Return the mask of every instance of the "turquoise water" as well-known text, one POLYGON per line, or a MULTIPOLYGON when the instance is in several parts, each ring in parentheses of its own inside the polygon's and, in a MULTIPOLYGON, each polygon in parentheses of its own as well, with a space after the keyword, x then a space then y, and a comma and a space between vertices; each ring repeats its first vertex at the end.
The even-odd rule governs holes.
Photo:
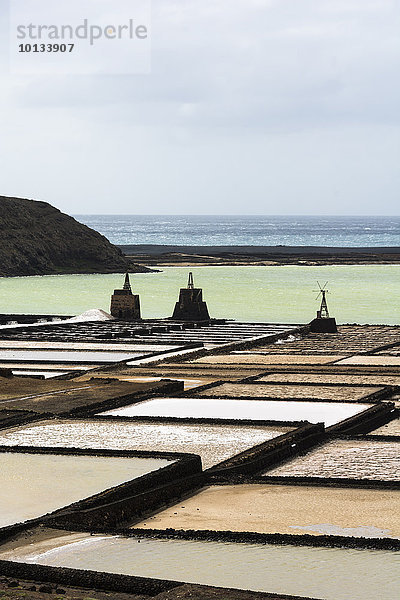
MULTIPOLYGON (((400 265, 352 265, 314 267, 300 266, 192 267, 195 285, 203 288, 204 297, 208 304, 210 315, 214 317, 251 321, 284 322, 293 323, 307 322, 313 317, 318 306, 316 296, 317 280, 324 284, 328 279, 328 302, 331 314, 340 322, 400 324, 400 265)), ((101 308, 108 311, 111 294, 114 288, 122 286, 123 278, 121 274, 103 275, 78 275, 42 276, 15 278, 0 278, 0 312, 50 314, 78 314, 92 308, 101 308)), ((140 295, 143 318, 149 318, 171 316, 181 286, 186 286, 189 267, 168 267, 160 273, 136 274, 131 277, 132 288, 140 295)))

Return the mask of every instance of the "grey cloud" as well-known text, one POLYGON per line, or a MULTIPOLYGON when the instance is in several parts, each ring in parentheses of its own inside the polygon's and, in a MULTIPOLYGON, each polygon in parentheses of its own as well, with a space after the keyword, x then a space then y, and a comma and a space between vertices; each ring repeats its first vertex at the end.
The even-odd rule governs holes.
POLYGON ((398 154, 400 37, 398 31, 399 3, 386 0, 168 0, 153 0, 153 70, 150 76, 128 76, 3 79, 0 120, 2 136, 0 160, 10 168, 2 175, 9 193, 29 189, 51 201, 62 203, 65 210, 77 186, 84 190, 88 211, 102 212, 107 204, 107 185, 117 186, 121 211, 127 211, 133 196, 146 197, 146 209, 163 212, 163 201, 174 202, 178 213, 187 205, 185 197, 192 195, 206 213, 218 203, 218 212, 238 211, 246 189, 250 195, 245 207, 254 211, 272 210, 273 201, 264 203, 265 196, 278 198, 282 212, 295 210, 294 195, 304 194, 304 212, 318 212, 321 193, 335 198, 332 189, 340 189, 337 211, 351 212, 348 201, 369 211, 396 211, 398 183, 395 165, 398 154), (69 181, 61 192, 56 181, 45 181, 38 168, 48 162, 59 178, 64 174, 63 165, 69 165, 69 181), (373 199, 380 189, 375 177, 385 181, 385 201, 374 210, 373 199), (11 163, 17 160, 25 166, 26 180, 22 183, 11 163), (97 202, 90 198, 90 191, 96 189, 97 202))

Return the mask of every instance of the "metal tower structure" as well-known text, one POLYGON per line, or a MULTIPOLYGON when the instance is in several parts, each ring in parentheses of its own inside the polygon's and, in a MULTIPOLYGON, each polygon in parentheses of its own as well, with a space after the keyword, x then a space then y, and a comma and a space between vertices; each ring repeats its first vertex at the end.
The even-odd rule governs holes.
POLYGON ((335 318, 330 317, 327 303, 326 296, 329 292, 327 288, 328 281, 322 287, 318 281, 319 290, 314 290, 318 292, 316 299, 317 301, 321 295, 321 303, 320 308, 317 312, 317 317, 311 321, 310 326, 310 331, 314 333, 337 333, 337 327, 335 318))
POLYGON ((330 292, 326 288, 326 287, 328 283, 327 281, 322 287, 318 281, 317 281, 319 288, 319 292, 316 298, 316 301, 321 295, 321 304, 320 309, 317 313, 317 318, 323 318, 330 319, 328 307, 326 299, 326 294, 330 292))
POLYGON ((123 289, 127 291, 132 292, 132 291, 130 283, 129 275, 128 271, 125 276, 125 280, 124 282, 123 289))

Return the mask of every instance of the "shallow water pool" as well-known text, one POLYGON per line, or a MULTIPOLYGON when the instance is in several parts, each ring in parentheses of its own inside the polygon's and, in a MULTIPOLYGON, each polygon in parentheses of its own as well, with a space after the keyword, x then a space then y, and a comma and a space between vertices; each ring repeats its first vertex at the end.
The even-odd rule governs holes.
POLYGON ((0 528, 9 525, 38 517, 82 499, 165 466, 173 462, 164 459, 85 456, 4 452, 0 454, 0 528))
POLYGON ((329 402, 305 401, 272 401, 264 400, 188 398, 156 398, 98 414, 132 417, 137 416, 174 417, 229 419, 269 420, 278 421, 299 421, 306 420, 313 423, 324 422, 327 427, 359 413, 371 406, 366 404, 356 404, 329 402))
POLYGON ((64 535, 54 540, 53 548, 49 548, 49 542, 33 544, 0 554, 1 558, 54 566, 101 571, 146 577, 168 579, 224 587, 230 587, 265 592, 283 593, 332 600, 398 600, 400 552, 285 546, 194 541, 142 539, 117 537, 105 536, 82 537, 77 542, 73 536, 64 535))

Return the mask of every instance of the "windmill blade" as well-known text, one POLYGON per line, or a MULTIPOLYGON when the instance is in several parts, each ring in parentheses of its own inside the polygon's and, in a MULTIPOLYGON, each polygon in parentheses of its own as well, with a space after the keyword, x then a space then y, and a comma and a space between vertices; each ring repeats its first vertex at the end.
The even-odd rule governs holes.
POLYGON ((322 295, 322 291, 319 291, 318 295, 316 296, 315 300, 318 300, 321 295, 322 295))

